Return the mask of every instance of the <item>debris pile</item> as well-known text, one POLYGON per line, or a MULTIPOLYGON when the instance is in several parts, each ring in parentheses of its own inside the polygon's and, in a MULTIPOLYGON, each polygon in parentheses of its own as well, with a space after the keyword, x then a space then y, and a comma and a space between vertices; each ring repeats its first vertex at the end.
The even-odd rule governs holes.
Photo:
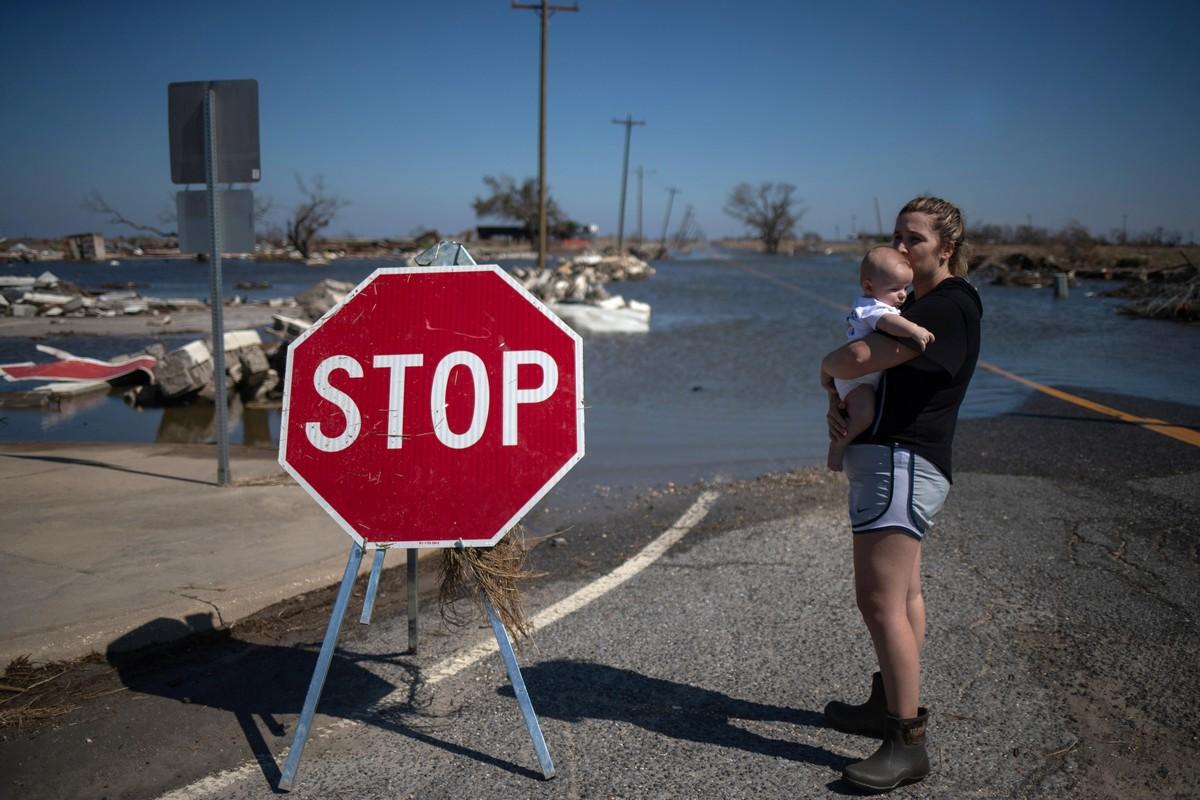
POLYGON ((634 300, 627 300, 619 295, 610 295, 606 286, 609 282, 645 279, 654 274, 654 269, 645 262, 631 255, 611 256, 584 255, 561 263, 553 269, 514 268, 511 273, 529 291, 545 303, 566 322, 581 333, 616 332, 644 332, 648 330, 651 313, 650 305, 634 300))
MULTIPOLYGON (((281 355, 286 349, 280 345, 265 345, 256 330, 227 331, 223 336, 226 390, 229 395, 236 393, 244 404, 270 405, 281 398, 281 371, 275 367, 281 363, 281 355)), ((137 405, 165 405, 198 399, 212 401, 216 394, 215 369, 211 340, 196 340, 176 349, 159 355, 154 374, 154 382, 140 388, 133 399, 137 405)))
MULTIPOLYGON (((141 407, 186 404, 199 400, 212 402, 216 392, 214 361, 210 341, 196 340, 169 352, 160 344, 153 345, 138 353, 117 356, 107 361, 78 357, 64 351, 43 345, 36 346, 39 351, 54 356, 56 361, 37 364, 30 362, 0 365, 0 375, 11 381, 51 381, 26 392, 0 393, 0 404, 43 407, 50 401, 131 386, 125 395, 131 404, 141 407)), ((236 394, 244 405, 269 406, 280 402, 282 389, 280 377, 286 346, 265 344, 256 330, 229 331, 224 335, 226 384, 230 397, 236 394)))
POLYGON ((645 262, 633 256, 608 256, 584 255, 573 259, 563 261, 554 268, 514 268, 511 273, 528 290, 544 302, 595 302, 610 297, 604 285, 610 282, 645 279, 654 274, 654 269, 645 262))
POLYGON ((325 314, 339 302, 353 289, 355 284, 327 278, 296 296, 295 302, 309 319, 315 321, 325 314))
POLYGON ((1145 273, 1139 278, 1120 288, 1104 292, 1105 296, 1129 299, 1133 301, 1120 309, 1124 313, 1138 317, 1187 321, 1200 320, 1200 272, 1194 264, 1188 262, 1176 267, 1145 273))
MULTIPOLYGON (((170 324, 170 311, 203 311, 209 307, 205 300, 194 298, 167 298, 145 297, 132 287, 97 292, 85 290, 47 271, 38 276, 0 275, 0 314, 15 317, 59 317, 70 318, 93 317, 113 317, 131 315, 153 315, 158 324, 170 324)), ((275 307, 291 306, 293 300, 280 298, 267 301, 268 306, 275 307)), ((243 301, 236 296, 228 302, 236 305, 243 301)))
POLYGON ((1020 252, 1014 252, 998 258, 981 258, 973 260, 970 271, 971 277, 977 281, 985 281, 997 286, 1013 286, 1039 288, 1053 285, 1056 274, 1066 272, 1071 286, 1076 284, 1079 270, 1075 269, 1067 270, 1062 267, 1054 256, 1049 254, 1033 256, 1020 252))

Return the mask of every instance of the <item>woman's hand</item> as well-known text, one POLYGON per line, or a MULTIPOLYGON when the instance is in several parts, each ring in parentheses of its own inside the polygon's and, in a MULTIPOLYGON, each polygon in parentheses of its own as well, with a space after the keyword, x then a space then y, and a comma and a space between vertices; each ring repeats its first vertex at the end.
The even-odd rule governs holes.
POLYGON ((834 397, 838 394, 835 383, 834 378, 823 370, 822 369, 820 376, 820 382, 823 389, 830 395, 834 397))

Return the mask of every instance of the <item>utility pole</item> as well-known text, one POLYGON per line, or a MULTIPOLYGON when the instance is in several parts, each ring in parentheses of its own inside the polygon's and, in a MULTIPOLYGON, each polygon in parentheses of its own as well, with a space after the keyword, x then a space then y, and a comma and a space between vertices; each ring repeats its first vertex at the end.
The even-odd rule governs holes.
POLYGON ((852 238, 857 239, 857 228, 856 215, 852 214, 851 217, 851 226, 852 238))
POLYGON ((655 174, 655 170, 644 171, 643 166, 639 165, 636 170, 638 177, 638 192, 637 215, 638 220, 637 231, 637 239, 639 248, 643 246, 644 242, 643 235, 643 187, 644 173, 655 174))
POLYGON ((1127 232, 1127 214, 1122 213, 1122 239, 1121 243, 1123 244, 1127 243, 1128 239, 1127 232))
POLYGON ((879 236, 882 237, 883 233, 878 197, 874 196, 874 203, 875 213, 877 220, 877 228, 879 236))
POLYGON ((676 235, 675 241, 678 248, 682 248, 684 244, 690 240, 691 230, 693 224, 694 214, 694 207, 690 204, 686 206, 684 215, 676 235))
POLYGON ((660 246, 665 255, 666 249, 666 240, 669 224, 674 196, 682 191, 674 187, 667 187, 666 190, 669 194, 668 202, 664 219, 660 246))
POLYGON ((546 78, 548 19, 550 12, 555 11, 578 12, 578 6, 552 6, 544 0, 538 5, 513 2, 512 9, 530 9, 539 11, 541 24, 540 49, 539 122, 538 157, 539 205, 538 240, 538 269, 545 268, 547 242, 546 191, 545 168, 546 157, 545 150, 546 126, 546 78))
POLYGON ((612 120, 613 124, 625 125, 625 140, 619 212, 617 254, 620 255, 623 251, 624 218, 628 170, 628 163, 631 133, 632 125, 646 125, 645 121, 635 121, 630 114, 623 120, 612 120))

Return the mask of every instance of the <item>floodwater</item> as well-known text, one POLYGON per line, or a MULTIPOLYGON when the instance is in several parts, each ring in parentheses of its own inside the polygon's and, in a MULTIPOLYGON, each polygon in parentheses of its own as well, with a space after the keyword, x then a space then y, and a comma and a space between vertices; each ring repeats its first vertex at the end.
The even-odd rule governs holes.
MULTIPOLYGON (((655 264, 658 274, 643 282, 609 284, 610 291, 650 303, 655 312, 650 334, 585 336, 584 363, 588 455, 575 471, 592 484, 639 485, 751 476, 774 470, 825 462, 824 394, 816 382, 819 358, 842 342, 841 310, 856 292, 857 261, 843 256, 768 257, 717 252, 655 264)), ((984 303, 982 359, 1039 383, 1194 404, 1199 373, 1200 327, 1129 318, 1116 313, 1120 303, 1093 294, 1116 284, 1087 282, 1059 301, 1050 289, 979 287, 984 303)), ((84 398, 50 411, 0 409, 0 441, 196 442, 213 441, 213 407, 197 406, 136 410, 117 393, 84 398)), ((182 262, 127 262, 120 266, 67 263, 27 265, 36 273, 45 268, 88 289, 125 281, 143 284, 142 294, 160 297, 206 297, 208 290, 208 265, 182 262)), ((341 261, 324 268, 232 261, 224 263, 225 294, 258 299, 293 295, 325 277, 357 282, 382 263, 341 261), (270 282, 269 289, 241 290, 235 284, 246 280, 270 282)), ((981 368, 976 374, 961 412, 964 417, 997 415, 1015 410, 1032 390, 981 368)), ((50 337, 40 342, 81 355, 106 358, 161 341, 170 349, 194 339, 194 335, 147 337, 50 337)), ((233 409, 233 443, 275 447, 279 429, 279 411, 233 409)), ((46 359, 28 338, 0 338, 0 363, 46 359)), ((2 392, 34 384, 0 384, 2 392)))

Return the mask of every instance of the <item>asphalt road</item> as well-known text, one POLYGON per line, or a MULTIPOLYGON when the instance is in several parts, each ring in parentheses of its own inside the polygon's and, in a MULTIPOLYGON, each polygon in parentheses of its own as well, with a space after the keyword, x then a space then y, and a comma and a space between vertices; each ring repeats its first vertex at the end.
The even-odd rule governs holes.
MULTIPOLYGON (((559 774, 544 781, 498 655, 489 654, 451 675, 442 666, 491 634, 482 618, 458 631, 439 626, 427 602, 420 653, 408 654, 402 589, 392 575, 372 626, 357 626, 353 606, 294 789, 295 798, 381 797, 730 798, 821 797, 853 793, 837 779, 841 766, 872 751, 871 741, 823 728, 820 710, 828 699, 864 694, 872 667, 870 646, 854 606, 841 478, 812 470, 744 482, 604 494, 540 512, 529 521, 533 568, 545 574, 530 583, 526 601, 535 613, 591 585, 672 526, 705 492, 718 493, 708 513, 681 541, 627 582, 547 626, 518 655, 559 774)), ((1014 414, 961 424, 951 499, 924 547, 923 564, 929 623, 922 701, 931 708, 932 777, 895 794, 908 797, 1183 798, 1200 794, 1200 642, 1195 611, 1200 600, 1200 559, 1193 516, 1200 505, 1200 448, 1039 395, 1014 414)), ((276 607, 225 634, 209 635, 170 649, 77 667, 82 685, 114 689, 53 720, 0 730, 0 797, 270 798, 307 684, 332 593, 324 591, 276 607)), ((1088 394, 1094 401, 1200 428, 1200 408, 1088 394)))

